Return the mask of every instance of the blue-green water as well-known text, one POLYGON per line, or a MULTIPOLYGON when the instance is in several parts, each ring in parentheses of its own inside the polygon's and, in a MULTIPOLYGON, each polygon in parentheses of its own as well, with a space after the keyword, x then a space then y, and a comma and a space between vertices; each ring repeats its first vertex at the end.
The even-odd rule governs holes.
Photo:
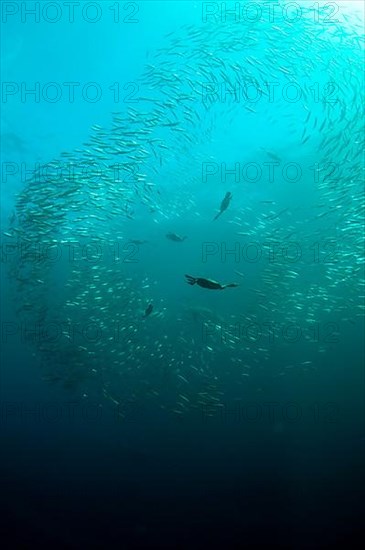
POLYGON ((63 2, 2 2, 2 278, 2 355, 1 402, 3 498, 2 519, 3 539, 8 548, 28 546, 155 548, 253 547, 302 548, 357 547, 363 494, 364 422, 363 332, 364 298, 364 112, 363 10, 361 2, 340 3, 113 2, 102 1, 71 6, 63 2))

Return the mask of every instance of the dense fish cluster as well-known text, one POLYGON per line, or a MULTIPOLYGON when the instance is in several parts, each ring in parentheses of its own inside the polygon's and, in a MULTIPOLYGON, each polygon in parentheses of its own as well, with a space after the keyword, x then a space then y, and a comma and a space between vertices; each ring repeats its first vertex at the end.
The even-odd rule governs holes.
POLYGON ((94 126, 88 142, 74 152, 66 152, 33 175, 17 198, 15 213, 4 236, 5 242, 18 244, 18 254, 10 256, 10 275, 15 284, 14 295, 19 323, 41 362, 43 378, 87 395, 105 397, 119 405, 121 416, 127 403, 151 401, 179 416, 205 405, 211 411, 222 406, 226 387, 240 388, 254 378, 258 388, 264 378, 320 366, 322 357, 336 344, 344 326, 357 324, 364 313, 363 240, 363 88, 361 22, 346 15, 340 22, 314 22, 312 9, 302 9, 303 17, 292 23, 284 18, 273 23, 221 21, 187 26, 166 37, 166 47, 148 55, 146 67, 138 83, 139 101, 112 115, 110 127, 94 126), (154 250, 161 246, 192 260, 178 273, 172 269, 166 290, 151 271, 154 250), (275 178, 264 172, 257 183, 228 176, 222 181, 222 162, 230 169, 250 163, 276 168, 275 178), (188 286, 184 280, 185 273, 234 281, 240 285, 221 293, 188 286), (299 183, 286 180, 280 170, 285 163, 300 163, 303 173, 299 183), (240 253, 240 264, 231 257, 223 263, 221 253, 223 244, 240 253), (202 174, 207 163, 216 176, 205 182, 202 174), (211 243, 209 262, 201 262, 206 241, 211 243), (179 290, 192 296, 191 302, 175 297, 179 290), (227 192, 232 192, 231 202, 218 209, 227 192), (221 149, 232 151, 229 159, 221 155, 221 149), (299 85, 300 100, 291 100, 299 85), (261 254, 255 263, 249 253, 261 254), (254 102, 248 91, 260 98, 254 102))

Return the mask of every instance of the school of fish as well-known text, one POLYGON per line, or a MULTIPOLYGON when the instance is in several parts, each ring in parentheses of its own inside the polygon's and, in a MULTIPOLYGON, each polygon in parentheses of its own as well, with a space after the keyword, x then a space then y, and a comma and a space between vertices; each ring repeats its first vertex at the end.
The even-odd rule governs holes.
POLYGON ((139 102, 113 113, 110 126, 93 125, 89 140, 77 149, 47 163, 47 173, 34 173, 16 199, 15 212, 3 236, 3 242, 17 243, 22 252, 9 261, 9 277, 14 283, 14 304, 20 325, 29 328, 27 340, 41 365, 43 378, 90 398, 108 399, 117 406, 122 418, 130 403, 150 404, 182 416, 206 406, 210 415, 223 406, 226 388, 234 386, 240 393, 253 378, 260 389, 263 379, 319 368, 322 358, 334 348, 338 331, 358 325, 364 314, 364 223, 363 40, 360 19, 345 13, 340 23, 318 24, 304 7, 302 18, 294 23, 288 21, 235 23, 229 20, 185 26, 165 37, 166 47, 150 53, 138 84, 139 102), (230 308, 210 306, 217 293, 186 285, 184 273, 216 278, 220 257, 217 253, 207 266, 196 261, 197 250, 211 230, 231 249, 236 242, 249 253, 250 243, 259 243, 266 258, 257 263, 236 264, 231 258, 223 283, 236 281, 240 286, 219 294, 229 300, 230 308), (226 182, 201 180, 204 162, 220 168, 223 161, 231 170, 234 163, 282 164, 296 161, 309 170, 298 184, 263 176, 258 183, 238 181, 228 174, 226 182), (171 288, 192 293, 191 305, 155 290, 159 282, 150 273, 148 251, 162 243, 174 254, 194 254, 195 261, 170 282, 171 288), (217 102, 217 89, 233 90, 237 82, 249 84, 261 97, 256 103, 241 94, 239 102, 230 93, 217 102), (280 89, 293 82, 301 85, 302 95, 298 102, 284 101, 280 89), (247 135, 244 125, 257 122, 258 135, 247 135), (232 158, 221 157, 220 148, 231 142, 232 158), (269 101, 269 83, 274 83, 279 98, 269 101), (325 90, 314 85, 325 73, 328 86, 325 90), (286 335, 276 340, 275 327, 285 327, 286 335), (296 344, 294 332, 299 326, 303 338, 296 344), (36 258, 39 245, 48 252, 36 258), (275 251, 287 247, 287 255, 275 251), (133 258, 138 251, 138 270, 133 258), (53 259, 61 249, 63 258, 53 259), (88 249, 88 258, 79 251, 88 249))

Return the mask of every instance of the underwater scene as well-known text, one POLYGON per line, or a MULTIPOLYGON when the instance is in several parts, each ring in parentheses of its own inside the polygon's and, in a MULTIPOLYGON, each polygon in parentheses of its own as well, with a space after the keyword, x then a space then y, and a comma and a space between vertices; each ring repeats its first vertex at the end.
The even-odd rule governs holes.
POLYGON ((221 1, 167 0, 72 2, 60 1, 1 2, 1 392, 2 548, 248 548, 318 549, 362 547, 365 444, 364 421, 364 136, 364 5, 362 1, 221 1))

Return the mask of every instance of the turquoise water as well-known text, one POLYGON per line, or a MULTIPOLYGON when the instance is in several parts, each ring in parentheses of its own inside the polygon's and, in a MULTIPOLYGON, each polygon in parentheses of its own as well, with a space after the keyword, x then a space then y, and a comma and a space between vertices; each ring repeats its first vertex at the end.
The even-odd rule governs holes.
POLYGON ((332 3, 102 2, 71 7, 64 3, 2 3, 2 426, 5 452, 1 462, 5 481, 4 535, 10 547, 33 539, 40 546, 61 542, 66 547, 234 547, 326 548, 337 544, 348 546, 359 530, 363 452, 364 176, 363 93, 364 89, 363 12, 360 2, 332 3))

